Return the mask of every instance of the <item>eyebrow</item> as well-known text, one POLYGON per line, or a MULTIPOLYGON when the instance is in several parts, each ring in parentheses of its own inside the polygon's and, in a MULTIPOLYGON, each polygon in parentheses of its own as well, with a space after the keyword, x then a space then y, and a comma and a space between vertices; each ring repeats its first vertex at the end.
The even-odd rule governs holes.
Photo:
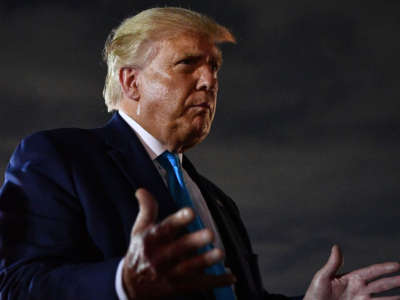
MULTIPOLYGON (((197 60, 199 60, 206 56, 204 55, 199 53, 187 52, 182 55, 182 57, 197 60)), ((211 55, 211 59, 215 60, 220 68, 220 65, 221 67, 223 61, 222 56, 221 50, 217 48, 217 49, 216 53, 211 55)))
POLYGON ((199 60, 205 56, 201 54, 191 53, 185 53, 181 56, 183 57, 187 59, 187 58, 192 59, 199 60))

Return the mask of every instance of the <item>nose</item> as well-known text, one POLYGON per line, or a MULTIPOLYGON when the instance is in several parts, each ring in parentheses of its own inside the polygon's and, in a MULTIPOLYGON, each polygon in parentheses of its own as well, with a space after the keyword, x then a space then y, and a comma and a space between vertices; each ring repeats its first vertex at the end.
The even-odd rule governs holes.
POLYGON ((199 72, 198 77, 198 79, 196 87, 197 90, 214 91, 214 92, 217 90, 218 86, 218 79, 217 72, 213 70, 211 66, 207 65, 203 65, 198 71, 199 72))

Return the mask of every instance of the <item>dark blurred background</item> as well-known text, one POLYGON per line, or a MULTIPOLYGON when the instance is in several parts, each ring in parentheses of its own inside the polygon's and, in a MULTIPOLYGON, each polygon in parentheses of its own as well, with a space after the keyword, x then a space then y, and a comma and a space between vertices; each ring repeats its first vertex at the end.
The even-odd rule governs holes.
POLYGON ((59 127, 94 127, 102 125, 109 117, 101 95, 106 68, 100 56, 107 34, 125 18, 148 7, 173 5, 189 8, 207 14, 231 29, 237 37, 237 45, 223 45, 224 65, 220 75, 220 90, 217 114, 213 130, 208 139, 189 153, 199 170, 219 185, 236 200, 247 225, 259 259, 265 286, 269 291, 292 295, 304 292, 313 274, 326 261, 333 243, 341 244, 345 257, 344 272, 376 262, 400 259, 399 225, 400 125, 400 71, 400 1, 321 1, 315 0, 293 1, 288 0, 260 1, 251 0, 155 1, 102 0, 96 1, 29 1, 1 0, 0 5, 0 97, 0 173, 4 172, 9 158, 20 139, 37 130, 59 127))

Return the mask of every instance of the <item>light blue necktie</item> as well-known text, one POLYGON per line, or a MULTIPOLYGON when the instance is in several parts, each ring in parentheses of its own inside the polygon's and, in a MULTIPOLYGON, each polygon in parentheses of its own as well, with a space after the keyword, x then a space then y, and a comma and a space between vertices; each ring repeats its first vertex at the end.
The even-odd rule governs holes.
MULTIPOLYGON (((183 175, 178 155, 167 151, 166 151, 156 158, 167 172, 167 178, 169 191, 179 208, 188 207, 192 208, 195 211, 194 206, 184 182, 183 175)), ((217 300, 234 300, 235 298, 232 288, 228 286, 216 288, 214 290, 214 294, 217 300)), ((217 263, 206 269, 205 272, 209 274, 217 275, 221 275, 226 273, 223 263, 217 263)), ((193 232, 206 228, 198 215, 196 214, 194 221, 188 225, 189 232, 193 232)), ((209 244, 199 250, 200 254, 206 252, 214 248, 212 244, 209 244)))

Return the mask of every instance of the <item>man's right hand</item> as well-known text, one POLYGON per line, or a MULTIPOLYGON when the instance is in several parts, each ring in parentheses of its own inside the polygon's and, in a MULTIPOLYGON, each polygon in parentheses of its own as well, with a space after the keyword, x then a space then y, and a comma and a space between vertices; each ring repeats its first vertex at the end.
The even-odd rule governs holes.
POLYGON ((234 284, 235 280, 233 274, 215 275, 208 275, 204 273, 204 269, 218 262, 223 259, 223 251, 217 248, 199 255, 197 250, 213 241, 213 234, 208 228, 196 232, 180 235, 183 229, 194 220, 195 215, 192 209, 184 208, 166 218, 159 224, 155 223, 158 212, 157 203, 150 193, 144 189, 138 189, 135 195, 139 202, 140 210, 132 230, 130 244, 128 251, 124 258, 122 277, 123 286, 129 298, 133 300, 154 299, 163 299, 168 296, 189 293, 201 290, 209 290, 216 287, 234 284))

